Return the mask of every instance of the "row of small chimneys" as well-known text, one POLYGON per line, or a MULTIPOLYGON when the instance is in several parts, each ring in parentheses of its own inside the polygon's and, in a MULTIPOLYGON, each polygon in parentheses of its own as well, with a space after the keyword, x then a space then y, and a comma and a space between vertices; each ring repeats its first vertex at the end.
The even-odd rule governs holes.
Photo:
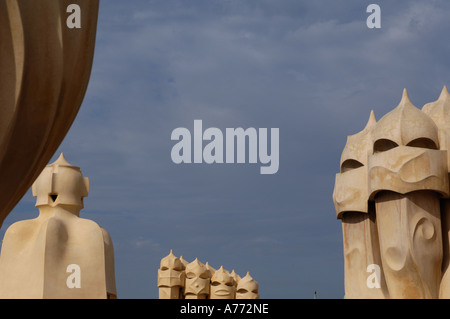
POLYGON ((176 257, 171 249, 169 256, 164 257, 161 261, 158 276, 159 298, 162 299, 259 299, 259 287, 257 282, 248 273, 242 278, 233 270, 231 273, 223 268, 223 265, 217 270, 211 267, 208 262, 204 264, 197 259, 190 263, 181 257, 176 257))

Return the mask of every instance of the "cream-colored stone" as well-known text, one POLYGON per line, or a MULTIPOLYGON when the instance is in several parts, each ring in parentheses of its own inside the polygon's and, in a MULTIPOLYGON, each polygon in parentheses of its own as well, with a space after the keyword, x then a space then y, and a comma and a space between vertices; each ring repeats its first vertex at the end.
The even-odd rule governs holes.
POLYGON ((450 299, 450 199, 442 199, 441 202, 441 220, 442 226, 443 248, 442 278, 440 284, 439 299, 450 299))
POLYGON ((369 157, 369 198, 375 200, 378 230, 383 268, 389 292, 390 298, 438 298, 443 257, 441 226, 440 198, 449 196, 447 151, 439 149, 440 144, 437 126, 429 116, 412 105, 405 90, 400 105, 387 114, 378 122, 373 131, 373 155, 369 157))
POLYGON ((418 190, 432 190, 440 193, 448 198, 449 192, 447 158, 447 152, 439 150, 438 128, 432 119, 413 105, 409 99, 405 89, 401 101, 395 109, 384 116, 373 129, 373 153, 369 158, 369 175, 368 179, 369 185, 369 196, 372 200, 378 191, 387 190, 403 194, 418 190))
POLYGON ((438 298, 441 275, 441 269, 443 253, 439 197, 435 193, 428 191, 417 191, 405 195, 389 192, 382 192, 375 198, 378 228, 383 269, 389 292, 391 298, 438 298))
POLYGON ((236 295, 236 299, 259 299, 259 286, 257 282, 252 278, 249 272, 247 272, 246 276, 245 276, 241 279, 239 279, 237 286, 236 295))
POLYGON ((206 265, 206 267, 210 272, 212 277, 212 274, 213 276, 216 271, 216 269, 214 269, 214 268, 210 266, 209 262, 206 262, 205 267, 206 265))
MULTIPOLYGON (((430 116, 438 127, 439 139, 441 150, 447 150, 447 165, 450 170, 450 95, 446 86, 444 86, 438 100, 427 104, 422 109, 422 111, 430 116)), ((443 244, 443 254, 442 277, 440 285, 440 291, 439 298, 444 299, 450 299, 450 271, 449 267, 450 261, 450 200, 444 197, 441 201, 441 213, 443 244)))
POLYGON ((349 136, 341 157, 340 173, 336 174, 335 186, 333 196, 337 218, 342 220, 344 251, 345 294, 347 299, 358 298, 385 298, 387 294, 383 275, 381 274, 382 289, 372 289, 367 286, 367 267, 372 264, 380 264, 381 259, 379 251, 374 210, 369 208, 368 199, 367 167, 369 154, 372 150, 372 131, 377 122, 372 110, 370 116, 364 129, 359 133, 349 136))
POLYGON ((372 149, 368 146, 370 146, 372 138, 372 133, 373 129, 377 123, 373 109, 370 113, 369 119, 366 125, 362 131, 353 135, 348 136, 346 144, 341 155, 340 165, 341 173, 343 173, 347 171, 367 164, 368 151, 372 149))
POLYGON ((343 214, 346 212, 351 212, 355 211, 363 213, 368 213, 368 199, 367 166, 363 166, 361 167, 355 168, 344 173, 335 174, 335 185, 333 193, 333 199, 337 218, 342 219, 343 214))
POLYGON ((179 258, 174 255, 172 249, 167 257, 163 258, 160 263, 160 268, 158 271, 158 279, 159 295, 159 299, 182 299, 182 288, 184 287, 185 279, 185 267, 179 258))
MULTIPOLYGON (((435 123, 437 125, 440 148, 442 150, 450 150, 450 94, 448 91, 445 85, 437 101, 431 103, 427 103, 421 110, 430 117, 435 123)), ((450 169, 450 156, 448 156, 448 160, 447 165, 450 169)))
MULTIPOLYGON (((159 299, 235 299, 238 297, 237 290, 237 285, 243 278, 233 270, 231 273, 221 266, 218 270, 214 269, 208 262, 204 264, 196 258, 193 262, 189 263, 182 257, 177 258, 171 250, 170 254, 162 259, 160 268, 158 272, 159 299)), ((258 283, 247 273, 241 287, 239 299, 254 299, 259 298, 259 291, 258 283)))
MULTIPOLYGON (((333 195, 337 216, 342 219, 345 263, 345 298, 450 298, 450 238, 449 169, 450 95, 445 86, 438 100, 424 106, 421 111, 412 104, 405 89, 399 105, 380 119, 366 135, 371 135, 371 140, 359 143, 358 135, 349 144, 355 144, 361 154, 368 149, 367 162, 358 161, 362 165, 347 165, 344 169, 341 161, 341 171, 336 177, 335 189, 333 195), (364 284, 368 276, 365 268, 371 263, 380 267, 381 275, 379 288, 367 288, 364 284), (367 183, 367 193, 364 195, 360 183, 367 183), (368 202, 363 203, 362 197, 368 202)), ((345 155, 351 159, 358 157, 345 155)))
POLYGON ((341 218, 344 212, 368 212, 368 198, 367 175, 367 169, 368 155, 371 150, 372 129, 377 124, 373 110, 365 127, 361 132, 347 137, 347 141, 341 156, 340 167, 340 173, 336 174, 335 187, 333 193, 333 200, 336 212, 338 218, 341 218))
POLYGON ((182 257, 184 256, 180 256, 180 260, 184 266, 185 267, 190 263, 182 257))
POLYGON ((236 284, 240 281, 241 277, 242 276, 240 276, 236 273, 234 269, 233 269, 231 273, 230 274, 233 278, 235 280, 236 284))
POLYGON ((236 283, 230 273, 221 266, 214 274, 211 279, 210 299, 235 299, 236 289, 236 283))
POLYGON ((400 145, 416 147, 424 147, 432 149, 439 149, 438 129, 434 121, 423 112, 414 106, 411 102, 406 89, 403 92, 402 98, 398 106, 381 118, 377 123, 372 132, 373 146, 373 153, 385 151, 400 145))
POLYGON ((82 28, 78 29, 69 29, 66 25, 67 14, 66 9, 73 0, 60 0, 56 1, 40 0, 27 1, 19 0, 0 0, 0 225, 36 179, 60 145, 76 116, 85 94, 90 75, 94 52, 99 0, 76 0, 81 9, 82 28))
POLYGON ((205 299, 209 296, 210 290, 210 284, 211 274, 204 264, 202 263, 196 258, 195 260, 187 265, 185 271, 185 282, 184 295, 185 299, 205 299))
POLYGON ((386 151, 373 154, 369 159, 369 198, 373 199, 377 193, 384 190, 391 191, 403 194, 419 190, 430 190, 439 193, 447 198, 449 190, 447 160, 447 152, 438 150, 406 146, 398 146, 394 148, 386 151))
POLYGON ((108 232, 90 220, 78 217, 83 206, 83 198, 88 195, 89 187, 88 179, 82 176, 80 168, 70 165, 61 154, 58 160, 46 167, 33 185, 33 195, 37 197, 36 206, 39 210, 39 216, 34 219, 21 221, 13 224, 7 230, 4 236, 0 258, 0 298, 38 298, 57 299, 68 298, 72 299, 81 298, 113 298, 117 297, 115 282, 113 245, 108 232), (71 287, 67 284, 68 278, 71 274, 68 270, 70 265, 76 265, 79 269, 80 287, 71 287))
POLYGON ((375 213, 371 208, 369 213, 351 212, 344 213, 342 217, 342 223, 344 251, 344 273, 345 295, 345 299, 383 299, 388 298, 389 294, 387 288, 383 271, 380 266, 380 271, 379 278, 375 278, 380 287, 375 289, 367 284, 368 276, 374 272, 368 272, 368 268, 372 265, 381 265, 381 258, 378 241, 378 233, 376 228, 375 213))

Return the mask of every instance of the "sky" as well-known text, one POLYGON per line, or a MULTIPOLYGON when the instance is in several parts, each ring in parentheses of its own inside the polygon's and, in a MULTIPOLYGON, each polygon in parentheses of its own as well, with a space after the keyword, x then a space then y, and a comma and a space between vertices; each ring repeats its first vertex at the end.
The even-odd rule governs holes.
MULTIPOLYGON (((344 298, 344 265, 341 222, 337 220, 332 199, 335 175, 339 170, 340 156, 348 136, 363 130, 372 109, 378 119, 398 105, 404 87, 417 108, 437 99, 444 85, 450 85, 450 44, 448 40, 450 4, 447 0, 416 1, 303 0, 103 0, 100 5, 95 56, 90 81, 83 104, 73 125, 51 162, 62 152, 72 165, 79 166, 90 181, 90 192, 80 216, 95 221, 110 233, 114 246, 118 298, 158 298, 157 276, 160 260, 171 252, 192 262, 195 258, 216 268, 221 266, 242 276, 249 272, 259 284, 261 298, 292 299, 317 298, 344 298), (260 175, 260 164, 174 164, 171 158, 171 151, 176 142, 171 140, 171 131, 182 126, 193 132, 194 120, 202 120, 203 128, 216 127, 225 132, 226 128, 279 128, 279 171, 271 175, 260 175), (373 2, 381 7, 381 29, 368 29, 366 7, 373 2)), ((29 190, 2 225, 0 236, 15 221, 37 217, 35 201, 29 190)))

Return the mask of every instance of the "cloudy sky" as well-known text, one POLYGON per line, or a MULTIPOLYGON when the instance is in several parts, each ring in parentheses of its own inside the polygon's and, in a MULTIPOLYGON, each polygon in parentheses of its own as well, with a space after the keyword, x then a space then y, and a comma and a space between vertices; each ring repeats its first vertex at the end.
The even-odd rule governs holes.
MULTIPOLYGON (((90 82, 83 105, 70 131, 52 161, 63 151, 69 163, 81 167, 91 184, 91 191, 80 217, 92 219, 108 230, 114 242, 118 298, 158 298, 156 281, 159 262, 170 250, 190 261, 197 257, 216 268, 222 266, 243 276, 248 270, 259 283, 261 298, 312 298, 316 290, 319 298, 343 298, 344 286, 341 224, 335 217, 332 196, 335 175, 347 136, 360 131, 365 125, 372 108, 378 120, 399 103, 403 88, 407 88, 413 104, 419 107, 438 98, 443 85, 450 85, 450 44, 448 40, 450 4, 447 0, 415 1, 376 1, 381 8, 381 29, 369 29, 366 25, 368 1, 354 0, 191 0, 102 0, 100 8, 95 58, 90 82), (192 131, 195 119, 202 119, 204 128, 280 128, 280 169, 275 175, 259 175, 260 164, 174 164, 170 156, 173 145, 171 134, 176 127, 185 127, 192 131)), ((3 224, 1 236, 14 221, 37 217, 34 200, 29 191, 3 224)))

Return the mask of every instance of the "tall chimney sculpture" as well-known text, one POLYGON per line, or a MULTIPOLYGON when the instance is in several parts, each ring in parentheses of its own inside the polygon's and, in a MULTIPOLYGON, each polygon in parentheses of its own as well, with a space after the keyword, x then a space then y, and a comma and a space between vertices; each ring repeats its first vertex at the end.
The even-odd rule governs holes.
POLYGON ((376 123, 374 112, 372 111, 368 122, 362 131, 347 138, 347 142, 342 153, 340 167, 340 173, 336 175, 335 189, 333 195, 337 217, 342 220, 342 226, 344 246, 344 269, 346 298, 384 298, 388 295, 385 283, 382 279, 380 285, 381 289, 372 289, 366 285, 367 280, 366 269, 369 264, 381 264, 381 258, 378 243, 378 235, 375 222, 375 213, 374 206, 369 204, 368 199, 367 176, 367 164, 372 137, 372 131, 376 123))
POLYGON ((212 275, 210 271, 206 268, 207 267, 196 258, 195 260, 187 265, 185 269, 185 278, 184 295, 184 299, 207 299, 210 293, 210 280, 212 275))
MULTIPOLYGON (((430 116, 438 127, 438 134, 440 145, 440 150, 447 150, 447 166, 450 171, 450 95, 445 85, 437 101, 425 105, 422 109, 423 112, 430 116)), ((440 285, 440 298, 445 299, 450 299, 450 271, 449 267, 450 259, 450 199, 444 197, 441 201, 441 220, 442 226, 443 250, 442 279, 440 285)))
POLYGON ((439 100, 429 104, 421 111, 412 104, 405 89, 399 105, 376 123, 372 119, 361 133, 349 137, 341 158, 341 172, 336 175, 335 189, 333 195, 337 217, 342 220, 344 246, 345 284, 345 294, 347 298, 449 298, 446 281, 442 279, 442 269, 447 270, 449 255, 449 227, 446 223, 446 204, 449 196, 448 153, 448 124, 441 116, 449 114, 448 90, 444 87, 439 100), (377 273, 375 283, 370 280, 372 270, 377 273))
POLYGON ((62 154, 55 162, 45 167, 33 185, 32 190, 36 200, 36 206, 39 210, 39 216, 33 219, 16 222, 8 228, 3 239, 0 261, 0 298, 41 299, 115 299, 117 295, 115 282, 114 253, 112 241, 107 231, 91 220, 80 218, 80 212, 84 206, 84 198, 89 194, 89 179, 82 175, 80 168, 69 164, 62 154))
POLYGON ((158 271, 157 283, 159 288, 159 299, 182 299, 183 294, 183 290, 185 282, 185 266, 181 260, 173 254, 173 251, 171 250, 168 256, 163 258, 160 263, 160 267, 158 271))

